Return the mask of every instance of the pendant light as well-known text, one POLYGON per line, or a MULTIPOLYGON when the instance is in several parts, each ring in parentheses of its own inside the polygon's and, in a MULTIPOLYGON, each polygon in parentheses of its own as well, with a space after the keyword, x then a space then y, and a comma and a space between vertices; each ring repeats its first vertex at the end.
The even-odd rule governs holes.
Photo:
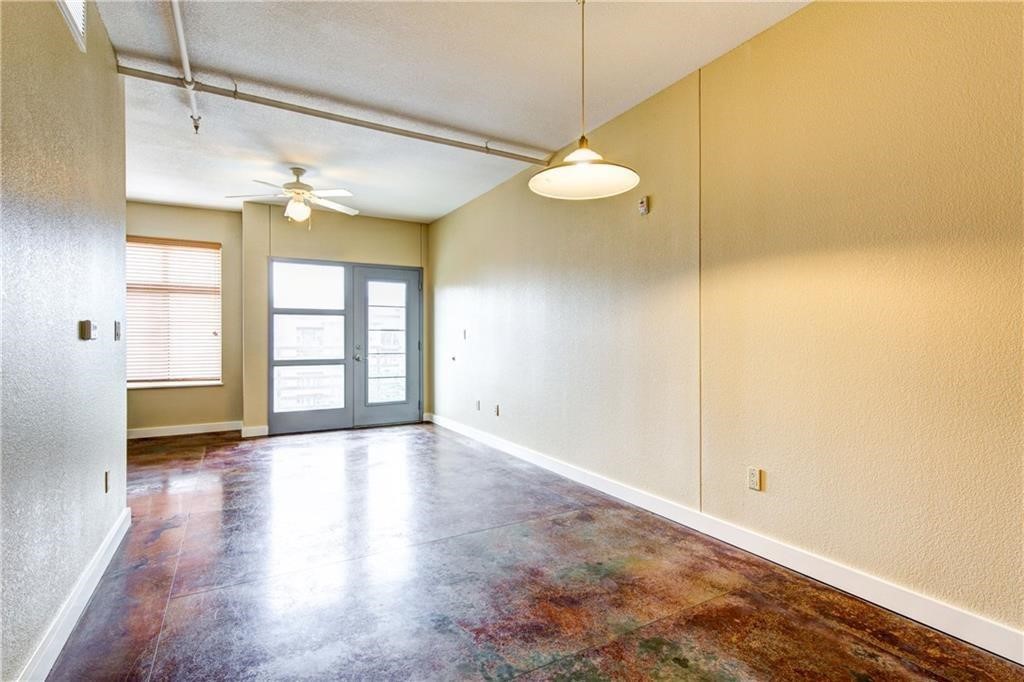
POLYGON ((590 148, 585 132, 585 0, 577 0, 581 11, 581 134, 577 149, 568 154, 561 163, 544 169, 532 176, 528 186, 534 193, 549 198, 569 200, 588 200, 614 196, 634 188, 640 181, 639 175, 630 168, 604 160, 602 156, 590 148))

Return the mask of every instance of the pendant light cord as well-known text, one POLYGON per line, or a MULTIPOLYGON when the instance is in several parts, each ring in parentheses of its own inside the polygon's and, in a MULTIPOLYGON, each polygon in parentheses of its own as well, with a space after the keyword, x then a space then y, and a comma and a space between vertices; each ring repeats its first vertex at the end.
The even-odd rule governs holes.
POLYGON ((585 133, 586 129, 585 124, 585 47, 585 0, 577 0, 581 10, 581 109, 580 116, 581 138, 585 137, 585 133))

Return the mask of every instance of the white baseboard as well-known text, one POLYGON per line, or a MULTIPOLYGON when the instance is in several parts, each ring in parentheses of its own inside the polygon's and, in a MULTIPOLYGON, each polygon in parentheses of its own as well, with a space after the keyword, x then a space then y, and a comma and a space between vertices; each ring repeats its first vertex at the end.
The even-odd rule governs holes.
POLYGON ((269 427, 266 425, 261 425, 257 426, 241 426, 241 434, 243 438, 249 438, 267 436, 269 432, 269 427))
POLYGON ((131 510, 126 507, 110 529, 101 544, 80 575, 69 595, 57 612, 22 672, 14 679, 28 681, 45 680, 70 635, 86 607, 114 553, 119 546, 131 523, 131 510))
POLYGON ((424 412, 422 416, 422 421, 425 422, 432 422, 433 420, 434 415, 433 414, 428 412, 424 412))
POLYGON ((769 560, 1016 662, 1024 665, 1024 632, 926 596, 850 567, 627 485, 440 415, 431 415, 431 421, 487 445, 625 501, 769 560))
POLYGON ((159 437, 242 430, 242 421, 227 421, 223 422, 192 424, 128 429, 127 434, 128 439, 159 437))

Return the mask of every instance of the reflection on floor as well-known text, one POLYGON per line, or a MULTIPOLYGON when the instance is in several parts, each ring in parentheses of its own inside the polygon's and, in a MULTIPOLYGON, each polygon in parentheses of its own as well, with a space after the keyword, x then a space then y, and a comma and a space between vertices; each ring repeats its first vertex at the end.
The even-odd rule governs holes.
POLYGON ((1020 667, 785 570, 746 553, 436 427, 421 425, 247 440, 221 435, 152 439, 130 443, 128 488, 134 523, 51 674, 52 679, 460 679, 499 678, 615 680, 678 679, 1022 679, 1020 667))

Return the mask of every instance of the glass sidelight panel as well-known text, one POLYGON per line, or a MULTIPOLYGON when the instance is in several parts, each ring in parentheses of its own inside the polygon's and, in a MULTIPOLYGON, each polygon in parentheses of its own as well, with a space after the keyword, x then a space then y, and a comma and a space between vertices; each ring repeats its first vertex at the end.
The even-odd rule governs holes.
POLYGON ((386 377, 401 377, 405 376, 406 370, 406 359, 404 354, 375 354, 368 357, 368 377, 372 379, 386 377))
POLYGON ((325 261, 273 259, 270 264, 269 373, 268 427, 271 434, 344 428, 353 426, 353 370, 348 365, 352 360, 352 310, 352 268, 344 264, 325 261))
POLYGON ((295 365, 274 367, 274 385, 273 407, 275 413, 336 409, 344 408, 345 366, 338 364, 331 365, 295 365))
POLYGON ((341 310, 345 308, 345 268, 339 266, 277 261, 273 263, 273 280, 272 307, 279 308, 329 310, 341 310))
POLYGON ((368 330, 367 335, 368 340, 367 345, 368 352, 372 355, 381 354, 404 354, 406 347, 406 335, 404 331, 400 330, 368 330))
POLYGON ((345 317, 341 315, 316 315, 274 314, 274 360, 285 360, 339 359, 344 357, 344 329, 345 317))
POLYGON ((406 319, 406 311, 405 307, 390 306, 368 306, 368 330, 405 330, 406 319))
POLYGON ((404 376, 393 378, 368 378, 368 403, 373 404, 396 402, 404 402, 406 398, 406 381, 404 376))
POLYGON ((367 280, 367 404, 402 402, 406 401, 406 369, 407 365, 406 348, 407 286, 405 282, 367 280))
POLYGON ((369 306, 381 306, 406 307, 406 285, 404 282, 388 281, 371 281, 367 281, 367 301, 369 306))

